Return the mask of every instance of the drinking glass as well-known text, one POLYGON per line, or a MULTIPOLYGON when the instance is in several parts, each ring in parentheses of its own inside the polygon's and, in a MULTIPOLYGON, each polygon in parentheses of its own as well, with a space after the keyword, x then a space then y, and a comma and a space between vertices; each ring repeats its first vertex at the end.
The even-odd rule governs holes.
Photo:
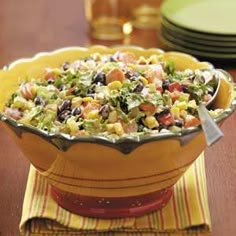
POLYGON ((131 0, 129 1, 132 7, 131 11, 132 19, 132 25, 137 28, 141 28, 145 29, 150 28, 159 28, 160 22, 160 10, 161 4, 164 0, 135 0, 133 1, 131 0))
POLYGON ((126 35, 131 33, 132 29, 131 25, 129 21, 129 6, 128 2, 132 2, 129 0, 85 0, 85 9, 86 17, 88 21, 90 29, 90 33, 92 37, 96 39, 107 40, 112 40, 123 39, 126 35))

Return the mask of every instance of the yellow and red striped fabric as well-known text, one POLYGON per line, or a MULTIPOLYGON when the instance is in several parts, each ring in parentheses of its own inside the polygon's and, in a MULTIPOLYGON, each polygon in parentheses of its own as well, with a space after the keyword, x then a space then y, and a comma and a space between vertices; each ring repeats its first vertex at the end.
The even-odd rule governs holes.
POLYGON ((101 219, 84 217, 70 213, 58 206, 50 196, 50 187, 42 176, 31 165, 23 206, 23 210, 20 225, 20 230, 21 234, 26 236, 31 235, 56 235, 60 236, 73 235, 107 235, 111 236, 116 235, 134 236, 151 235, 165 236, 198 235, 210 235, 210 219, 207 198, 204 158, 202 153, 195 162, 187 171, 174 187, 174 194, 169 203, 162 209, 141 217, 110 219, 101 219))

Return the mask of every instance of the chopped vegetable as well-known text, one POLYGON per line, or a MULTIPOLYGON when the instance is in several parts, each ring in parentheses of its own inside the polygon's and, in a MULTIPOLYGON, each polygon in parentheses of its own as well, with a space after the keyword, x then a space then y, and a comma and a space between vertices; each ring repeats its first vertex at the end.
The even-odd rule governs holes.
MULTIPOLYGON (((12 94, 5 106, 4 111, 5 115, 21 123, 32 126, 50 133, 64 133, 72 136, 93 135, 101 135, 112 138, 119 138, 126 135, 143 135, 151 133, 180 132, 185 128, 196 126, 200 124, 197 112, 199 102, 208 102, 214 95, 217 86, 214 71, 210 72, 195 70, 177 71, 173 62, 165 62, 160 56, 152 55, 148 58, 143 56, 139 57, 131 52, 122 51, 111 55, 102 55, 97 53, 70 63, 66 62, 58 68, 46 68, 44 75, 37 79, 27 80, 20 85, 17 91, 12 94)), ((209 112, 214 118, 223 111, 220 109, 209 112)))

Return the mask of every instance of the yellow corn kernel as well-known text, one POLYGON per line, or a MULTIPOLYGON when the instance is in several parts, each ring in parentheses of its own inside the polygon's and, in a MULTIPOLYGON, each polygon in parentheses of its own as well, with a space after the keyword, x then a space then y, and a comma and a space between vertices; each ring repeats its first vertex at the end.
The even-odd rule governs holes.
POLYGON ((118 111, 113 110, 115 111, 111 111, 109 114, 109 115, 108 119, 109 123, 113 123, 117 122, 118 117, 117 112, 118 111))
POLYGON ((121 82, 117 80, 118 81, 114 81, 108 84, 109 89, 112 90, 117 90, 121 88, 122 87, 122 83, 121 82))
POLYGON ((72 108, 79 107, 80 107, 83 101, 81 97, 74 97, 72 100, 72 108))
POLYGON ((82 98, 82 101, 85 102, 92 102, 93 100, 93 98, 91 97, 86 97, 82 98))
POLYGON ((186 110, 187 108, 187 104, 184 100, 183 102, 180 102, 175 105, 181 110, 186 110))
POLYGON ((176 106, 172 106, 171 108, 171 112, 173 116, 174 114, 174 117, 179 118, 180 116, 180 108, 176 106))
POLYGON ((78 130, 78 125, 74 119, 73 118, 69 118, 66 123, 68 128, 69 128, 71 134, 74 135, 75 135, 78 130))
POLYGON ((143 76, 140 78, 144 85, 147 85, 148 84, 148 80, 144 77, 143 76))
POLYGON ((149 58, 149 62, 151 62, 153 64, 158 64, 159 62, 159 57, 156 55, 151 55, 149 58))
POLYGON ((123 135, 124 134, 124 130, 121 124, 119 123, 115 123, 114 125, 115 133, 119 135, 123 135))
POLYGON ((94 99, 90 102, 100 104, 100 100, 96 99, 94 99))
POLYGON ((61 70, 58 68, 54 68, 50 70, 52 71, 51 72, 55 73, 56 75, 60 75, 61 74, 61 70))
POLYGON ((109 133, 113 133, 115 131, 114 126, 114 124, 107 124, 106 126, 107 130, 109 133))
POLYGON ((188 114, 186 110, 181 110, 180 113, 180 117, 185 118, 187 115, 188 114))
POLYGON ((151 129, 157 127, 159 125, 157 120, 156 120, 154 116, 147 116, 145 119, 145 125, 149 128, 151 129))
POLYGON ((88 113, 87 118, 88 119, 97 119, 99 116, 99 111, 96 109, 97 110, 93 110, 88 113))
POLYGON ((196 101, 194 100, 190 100, 188 103, 188 107, 190 107, 196 109, 197 107, 196 101))

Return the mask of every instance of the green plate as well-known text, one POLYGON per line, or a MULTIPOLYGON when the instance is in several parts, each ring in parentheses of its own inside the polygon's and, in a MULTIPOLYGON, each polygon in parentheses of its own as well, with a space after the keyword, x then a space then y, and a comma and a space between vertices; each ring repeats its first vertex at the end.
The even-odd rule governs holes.
POLYGON ((208 52, 229 54, 236 53, 236 47, 228 47, 216 46, 210 45, 200 44, 196 42, 191 42, 185 39, 183 39, 172 34, 163 28, 161 28, 161 33, 165 38, 178 45, 192 49, 197 50, 208 52))
POLYGON ((179 39, 188 43, 207 46, 225 49, 227 50, 230 49, 236 50, 236 39, 235 42, 226 42, 209 40, 203 39, 199 39, 191 37, 187 37, 181 34, 177 34, 177 33, 173 31, 168 28, 167 28, 163 25, 161 25, 161 30, 168 34, 177 39, 179 39))
POLYGON ((161 13, 163 16, 173 23, 179 26, 183 27, 187 29, 210 34, 231 35, 236 35, 236 0, 165 0, 163 4, 162 3, 161 13))
POLYGON ((213 34, 209 34, 201 32, 194 31, 186 29, 187 28, 180 27, 172 23, 162 16, 161 19, 161 25, 170 31, 177 35, 180 35, 186 38, 193 40, 194 42, 199 40, 204 41, 209 41, 209 43, 219 42, 223 45, 225 46, 228 44, 229 46, 234 45, 236 44, 236 35, 229 35, 213 34))
POLYGON ((187 53, 194 56, 204 58, 210 60, 225 61, 231 61, 236 62, 236 53, 229 54, 208 52, 195 49, 193 49, 176 44, 176 42, 173 42, 166 38, 165 36, 161 35, 161 40, 168 48, 169 49, 182 52, 187 53))

